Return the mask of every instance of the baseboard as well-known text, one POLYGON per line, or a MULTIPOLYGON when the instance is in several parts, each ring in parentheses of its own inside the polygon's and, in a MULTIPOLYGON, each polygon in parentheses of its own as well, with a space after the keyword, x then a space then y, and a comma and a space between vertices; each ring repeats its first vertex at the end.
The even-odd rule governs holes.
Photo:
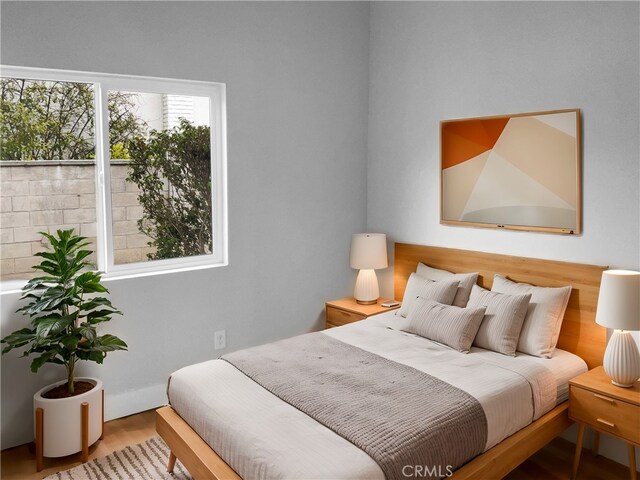
POLYGON ((166 391, 168 383, 164 382, 163 383, 139 389, 116 394, 110 394, 105 390, 105 419, 106 421, 115 419, 152 409, 168 403, 166 391))

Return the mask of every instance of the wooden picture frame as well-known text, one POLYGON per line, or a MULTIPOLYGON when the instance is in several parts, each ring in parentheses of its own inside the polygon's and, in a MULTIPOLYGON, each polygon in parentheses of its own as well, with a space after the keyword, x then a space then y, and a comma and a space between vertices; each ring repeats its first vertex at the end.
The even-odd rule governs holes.
POLYGON ((449 120, 440 122, 440 224, 570 234, 581 234, 582 203, 581 180, 581 117, 579 108, 549 111, 449 120))

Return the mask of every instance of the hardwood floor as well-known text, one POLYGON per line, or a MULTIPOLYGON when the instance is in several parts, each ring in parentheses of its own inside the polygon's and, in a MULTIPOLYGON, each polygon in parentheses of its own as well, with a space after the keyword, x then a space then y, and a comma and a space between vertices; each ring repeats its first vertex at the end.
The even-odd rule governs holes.
MULTIPOLYGON (((505 478, 507 480, 569 480, 575 445, 561 438, 557 438, 542 449, 505 478)), ((105 440, 99 441, 90 448, 90 459, 101 457, 130 445, 140 443, 155 434, 155 412, 153 410, 105 423, 105 440)), ((80 464, 80 454, 56 459, 44 458, 45 469, 39 473, 35 473, 35 456, 32 445, 25 445, 1 451, 1 478, 7 480, 25 480, 40 479, 58 471, 68 469, 80 464)), ((625 480, 629 478, 629 468, 601 456, 593 457, 589 451, 583 451, 578 478, 580 480, 625 480)))
MULTIPOLYGON (((561 438, 556 438, 540 450, 507 476, 504 480, 570 480, 571 472, 575 448, 575 444, 561 438)), ((577 476, 577 480, 628 480, 630 476, 629 468, 600 455, 594 457, 589 449, 584 448, 582 452, 580 465, 577 476)))

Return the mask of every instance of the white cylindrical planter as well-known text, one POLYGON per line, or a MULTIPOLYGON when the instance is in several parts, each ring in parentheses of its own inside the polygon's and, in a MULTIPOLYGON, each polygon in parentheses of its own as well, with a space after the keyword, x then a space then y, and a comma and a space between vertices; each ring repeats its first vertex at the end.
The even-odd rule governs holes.
POLYGON ((82 451, 82 418, 81 407, 82 403, 87 402, 89 406, 88 416, 89 420, 88 437, 88 446, 94 443, 102 436, 103 407, 102 398, 103 384, 99 379, 84 377, 75 379, 75 381, 85 381, 95 385, 92 390, 76 396, 58 399, 49 399, 42 397, 45 392, 61 384, 65 384, 66 380, 52 384, 38 391, 34 396, 34 413, 37 408, 43 408, 43 457, 62 457, 82 451))

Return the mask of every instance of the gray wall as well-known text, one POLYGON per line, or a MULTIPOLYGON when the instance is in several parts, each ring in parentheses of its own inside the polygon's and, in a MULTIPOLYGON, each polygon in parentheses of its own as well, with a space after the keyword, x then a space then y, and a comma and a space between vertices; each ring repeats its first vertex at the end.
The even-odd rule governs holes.
MULTIPOLYGON (((84 369, 106 381, 108 416, 113 417, 153 407, 163 399, 166 376, 178 367, 217 356, 212 347, 214 330, 227 328, 229 350, 319 328, 323 300, 349 293, 355 277, 348 267, 349 233, 364 230, 387 232, 391 240, 639 268, 639 65, 638 3, 396 3, 350 4, 132 3, 17 4, 2 2, 2 63, 227 82, 229 139, 230 264, 227 268, 109 282, 115 304, 128 314, 110 328, 130 342, 130 353, 113 353, 102 367, 84 369), (584 233, 576 237, 449 227, 438 225, 438 126, 441 119, 556 109, 583 109, 584 233)), ((26 361, 11 355, 2 359, 2 448, 32 440, 30 395, 39 387, 61 377, 58 370, 48 369, 38 376, 28 374, 26 361)), ((17 327, 16 295, 2 296, 2 334, 17 327)), ((626 462, 624 446, 610 442, 603 445, 609 455, 626 462)), ((392 268, 381 272, 383 294, 391 294, 392 268)))
MULTIPOLYGON (((85 366, 83 370, 105 381, 107 417, 111 418, 150 408, 167 401, 164 393, 168 375, 180 367, 215 357, 224 351, 213 351, 213 331, 226 328, 228 351, 320 328, 324 300, 348 294, 356 278, 348 263, 350 235, 366 228, 366 153, 369 5, 362 3, 136 3, 122 2, 18 3, 2 2, 1 55, 4 64, 225 82, 227 86, 228 130, 229 267, 108 282, 113 301, 126 315, 110 323, 109 330, 127 341, 131 351, 112 353, 101 367, 85 366)), ((28 361, 11 354, 2 358, 2 448, 33 440, 31 396, 38 388, 64 376, 53 366, 36 376, 28 372, 28 361)), ((2 295, 2 335, 22 325, 15 314, 18 295, 2 295)))
MULTIPOLYGON (((632 269, 640 268, 639 219, 640 215, 639 82, 639 3, 545 2, 481 2, 475 3, 403 2, 397 3, 371 3, 370 92, 367 229, 386 232, 396 241, 607 265, 632 269), (583 132, 583 235, 567 236, 445 226, 439 224, 439 121, 447 119, 559 109, 582 108, 583 132)), ((624 445, 603 442, 603 449, 619 461, 627 462, 624 445)), ((384 274, 381 291, 383 295, 392 293, 392 274, 384 274)))

